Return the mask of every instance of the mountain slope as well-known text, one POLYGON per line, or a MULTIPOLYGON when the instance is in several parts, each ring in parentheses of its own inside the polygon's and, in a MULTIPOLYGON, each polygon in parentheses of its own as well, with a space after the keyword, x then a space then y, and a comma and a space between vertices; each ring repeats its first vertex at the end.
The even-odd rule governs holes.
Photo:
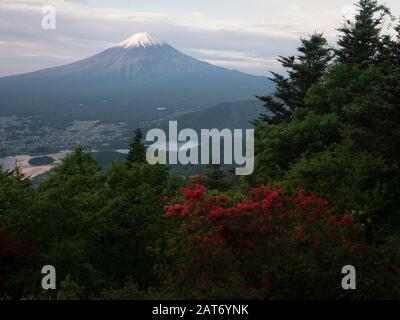
POLYGON ((207 108, 200 110, 193 114, 189 115, 183 115, 177 119, 178 123, 181 128, 192 128, 196 130, 205 129, 211 129, 215 128, 221 130, 226 128, 231 129, 247 129, 255 127, 249 122, 258 119, 259 115, 266 112, 261 101, 255 100, 248 101, 242 101, 230 103, 223 103, 207 108))
POLYGON ((215 66, 183 54, 166 43, 159 42, 147 34, 137 34, 114 46, 94 56, 64 66, 42 70, 26 74, 0 78, 0 116, 15 114, 23 116, 28 115, 40 115, 51 121, 62 123, 75 119, 88 120, 123 121, 134 123, 154 117, 153 111, 155 107, 167 107, 171 112, 180 107, 205 107, 228 101, 249 100, 257 94, 266 94, 271 88, 271 84, 266 78, 242 73, 215 66))

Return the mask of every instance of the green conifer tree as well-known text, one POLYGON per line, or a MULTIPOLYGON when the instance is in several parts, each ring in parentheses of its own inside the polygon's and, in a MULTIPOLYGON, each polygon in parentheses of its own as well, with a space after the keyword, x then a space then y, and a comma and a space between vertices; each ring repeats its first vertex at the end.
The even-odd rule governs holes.
POLYGON ((301 46, 297 49, 299 53, 297 56, 281 57, 278 60, 285 69, 288 75, 287 77, 277 73, 272 72, 273 77, 269 79, 276 84, 276 89, 273 95, 258 97, 264 104, 268 114, 261 115, 260 120, 272 124, 287 122, 291 120, 295 109, 304 107, 304 100, 310 87, 319 82, 325 73, 331 59, 331 50, 328 46, 327 41, 322 34, 314 34, 307 39, 301 39, 301 46))
POLYGON ((145 147, 143 143, 143 134, 141 129, 137 128, 134 133, 134 139, 132 143, 130 145, 129 151, 127 159, 127 163, 128 167, 131 167, 133 163, 145 163, 146 161, 146 151, 145 147))
POLYGON ((221 165, 215 164, 214 165, 210 165, 209 164, 208 169, 204 174, 204 183, 207 188, 211 190, 227 191, 231 186, 231 184, 226 178, 226 173, 222 170, 221 165))
POLYGON ((390 10, 385 5, 381 5, 375 0, 360 0, 356 5, 358 9, 356 16, 354 17, 354 21, 350 20, 346 20, 341 28, 337 29, 341 34, 338 41, 339 48, 336 52, 338 62, 350 65, 358 65, 365 68, 372 64, 378 63, 379 59, 379 54, 382 42, 384 38, 381 33, 383 25, 387 18, 391 17, 390 10))

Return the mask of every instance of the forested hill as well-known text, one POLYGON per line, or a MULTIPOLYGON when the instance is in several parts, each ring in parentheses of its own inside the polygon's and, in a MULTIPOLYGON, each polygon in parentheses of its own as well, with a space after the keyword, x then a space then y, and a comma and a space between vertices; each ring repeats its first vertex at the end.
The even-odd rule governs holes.
POLYGON ((192 114, 187 114, 180 117, 177 120, 179 124, 183 128, 192 128, 196 130, 199 130, 203 128, 210 128, 208 129, 216 128, 220 130, 225 128, 236 129, 240 129, 253 128, 254 126, 249 122, 259 117, 260 114, 265 112, 261 102, 257 100, 252 100, 246 101, 219 104, 215 106, 201 110, 192 114))

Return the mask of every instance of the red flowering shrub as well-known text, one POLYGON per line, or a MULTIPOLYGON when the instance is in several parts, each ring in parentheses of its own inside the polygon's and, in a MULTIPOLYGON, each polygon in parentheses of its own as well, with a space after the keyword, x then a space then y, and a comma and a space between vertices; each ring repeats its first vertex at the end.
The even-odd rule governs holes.
POLYGON ((302 190, 294 197, 281 189, 257 188, 250 191, 250 196, 241 201, 236 201, 225 195, 208 195, 204 187, 194 181, 190 187, 182 189, 182 200, 165 207, 166 217, 179 221, 180 229, 171 245, 170 252, 173 258, 173 264, 177 269, 170 273, 170 281, 175 288, 177 296, 186 298, 338 298, 345 293, 340 285, 342 277, 341 270, 343 266, 349 264, 358 266, 366 249, 359 226, 355 225, 348 214, 340 214, 324 200, 312 194, 307 196, 302 190))

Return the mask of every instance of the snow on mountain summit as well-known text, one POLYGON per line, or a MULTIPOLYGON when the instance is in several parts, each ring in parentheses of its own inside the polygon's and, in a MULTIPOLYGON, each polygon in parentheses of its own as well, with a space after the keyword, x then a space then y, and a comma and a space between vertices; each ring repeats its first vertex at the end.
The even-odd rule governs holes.
POLYGON ((145 33, 137 33, 134 35, 121 42, 116 46, 118 47, 124 48, 126 49, 131 48, 144 47, 143 48, 155 46, 162 46, 163 44, 156 39, 150 36, 148 33, 144 32, 145 33))

